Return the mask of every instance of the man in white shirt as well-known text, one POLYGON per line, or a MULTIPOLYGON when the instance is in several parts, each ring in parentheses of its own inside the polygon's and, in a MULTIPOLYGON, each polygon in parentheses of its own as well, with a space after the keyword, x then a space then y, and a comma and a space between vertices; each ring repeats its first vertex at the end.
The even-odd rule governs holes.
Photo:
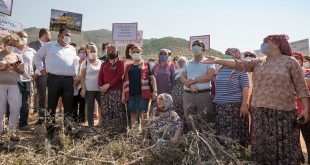
MULTIPOLYGON (((36 88, 37 94, 34 99, 35 107, 35 112, 39 111, 39 118, 36 124, 39 125, 41 125, 44 121, 45 112, 46 104, 46 98, 47 80, 47 76, 39 75, 41 74, 37 71, 35 75, 35 79, 34 84, 36 88)), ((28 45, 29 47, 35 49, 33 50, 38 51, 45 43, 50 42, 52 36, 51 35, 50 31, 44 28, 41 28, 39 32, 39 39, 36 41, 30 42, 28 45)))
MULTIPOLYGON (((34 59, 36 67, 40 71, 41 75, 48 75, 47 85, 48 89, 48 111, 47 132, 49 138, 53 138, 54 133, 55 129, 55 114, 58 101, 60 96, 62 97, 64 108, 65 117, 69 116, 72 112, 73 108, 73 93, 74 91, 73 86, 74 80, 72 79, 76 76, 79 67, 78 58, 76 54, 75 48, 70 45, 71 39, 71 32, 67 29, 60 29, 57 41, 53 41, 45 44, 39 49, 34 59), (46 70, 43 66, 43 59, 45 59, 46 70), (50 121, 52 118, 52 122, 50 121)), ((66 128, 71 129, 70 126, 66 128)))
POLYGON ((34 56, 36 52, 35 50, 27 46, 28 40, 28 36, 26 32, 22 31, 17 33, 20 39, 20 41, 16 46, 14 50, 14 52, 22 56, 24 63, 24 73, 21 75, 20 80, 22 84, 22 88, 21 92, 22 96, 22 106, 20 111, 19 130, 24 131, 28 132, 33 130, 28 127, 29 103, 31 91, 31 87, 32 77, 34 74, 33 68, 34 64, 33 62, 34 56))

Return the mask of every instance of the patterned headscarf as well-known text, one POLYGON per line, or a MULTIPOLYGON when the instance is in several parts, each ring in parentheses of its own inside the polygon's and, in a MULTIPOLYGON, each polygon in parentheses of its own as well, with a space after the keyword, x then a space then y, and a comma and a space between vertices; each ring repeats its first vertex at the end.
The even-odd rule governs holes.
POLYGON ((293 51, 293 56, 297 59, 302 60, 300 61, 304 62, 304 58, 302 53, 300 52, 293 51))
POLYGON ((228 48, 225 52, 225 54, 230 55, 234 57, 234 59, 240 60, 241 58, 241 53, 239 49, 235 48, 228 48))
POLYGON ((163 97, 164 105, 164 107, 162 111, 165 112, 166 112, 172 109, 173 107, 173 101, 172 96, 166 93, 163 93, 161 94, 157 97, 161 96, 163 97))
POLYGON ((251 58, 256 58, 256 55, 249 51, 246 51, 244 54, 244 58, 250 57, 251 58))
POLYGON ((264 42, 267 42, 269 40, 273 43, 277 45, 278 45, 278 46, 280 50, 282 55, 292 56, 293 55, 292 52, 290 45, 288 41, 289 37, 288 36, 284 34, 279 34, 281 35, 270 35, 264 38, 264 42))

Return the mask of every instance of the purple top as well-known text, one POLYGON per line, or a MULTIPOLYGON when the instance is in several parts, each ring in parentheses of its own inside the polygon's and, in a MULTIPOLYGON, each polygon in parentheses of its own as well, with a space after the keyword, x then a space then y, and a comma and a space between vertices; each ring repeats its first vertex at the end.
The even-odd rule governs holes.
POLYGON ((155 76, 156 80, 157 87, 157 91, 158 95, 164 93, 170 93, 170 91, 172 87, 172 82, 174 78, 175 74, 175 70, 173 65, 164 65, 157 64, 154 68, 154 72, 153 72, 155 76))

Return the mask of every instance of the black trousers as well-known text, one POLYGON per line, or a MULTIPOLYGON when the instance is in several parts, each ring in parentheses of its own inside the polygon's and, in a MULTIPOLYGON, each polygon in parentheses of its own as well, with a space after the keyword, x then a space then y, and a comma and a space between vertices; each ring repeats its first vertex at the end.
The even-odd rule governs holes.
POLYGON ((86 115, 85 104, 85 100, 80 94, 81 90, 80 88, 78 95, 76 96, 74 96, 73 107, 73 117, 75 120, 76 121, 85 122, 86 120, 86 115))
MULTIPOLYGON (((73 97, 74 99, 73 91, 74 93, 73 85, 74 81, 72 76, 59 76, 51 74, 48 74, 47 82, 48 92, 48 109, 47 114, 48 112, 47 119, 47 127, 48 131, 54 131, 55 123, 55 118, 56 110, 59 98, 61 95, 64 108, 64 116, 65 118, 72 115, 73 109, 73 97)), ((64 124, 66 125, 66 121, 64 124)))
POLYGON ((308 158, 308 163, 310 163, 310 122, 309 121, 308 123, 301 125, 301 129, 302 135, 304 139, 306 145, 308 158))
POLYGON ((39 113, 39 117, 43 118, 45 115, 45 111, 46 95, 47 80, 47 76, 40 76, 38 77, 37 77, 35 81, 36 81, 37 94, 37 98, 38 104, 36 108, 38 108, 39 113))

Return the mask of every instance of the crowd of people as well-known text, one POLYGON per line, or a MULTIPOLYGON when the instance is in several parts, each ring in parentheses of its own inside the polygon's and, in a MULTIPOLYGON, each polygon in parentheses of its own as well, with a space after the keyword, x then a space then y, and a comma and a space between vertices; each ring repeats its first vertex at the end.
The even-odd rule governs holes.
POLYGON ((46 125, 47 139, 53 139, 56 133, 56 107, 63 109, 65 131, 73 131, 68 119, 72 119, 77 123, 87 123, 86 133, 95 133, 95 118, 98 114, 99 121, 98 127, 111 128, 121 133, 137 128, 141 130, 144 140, 161 139, 175 144, 182 135, 195 129, 190 124, 192 115, 200 116, 205 122, 195 121, 199 124, 215 123, 214 128, 216 134, 231 138, 244 147, 251 145, 252 160, 260 164, 300 164, 303 160, 299 138, 301 131, 307 146, 309 161, 310 141, 310 111, 309 103, 310 71, 302 66, 306 60, 300 52, 292 52, 286 35, 270 35, 263 39, 261 50, 266 56, 257 58, 255 54, 247 52, 242 55, 238 48, 227 48, 223 59, 204 55, 206 51, 205 44, 199 40, 192 42, 192 58, 174 56, 172 51, 164 48, 158 51, 158 59, 145 59, 142 48, 134 44, 127 44, 124 59, 116 46, 110 43, 103 43, 101 49, 102 55, 95 44, 90 42, 85 46, 77 46, 71 40, 71 32, 67 29, 60 29, 56 40, 51 41, 51 33, 46 29, 40 29, 38 41, 28 43, 28 34, 23 31, 2 38, 3 48, 0 54, 0 135, 4 134, 4 118, 7 113, 9 121, 6 131, 12 141, 20 141, 17 130, 27 132, 34 131, 28 124, 30 101, 36 102, 33 112, 38 113, 37 125, 46 125))

